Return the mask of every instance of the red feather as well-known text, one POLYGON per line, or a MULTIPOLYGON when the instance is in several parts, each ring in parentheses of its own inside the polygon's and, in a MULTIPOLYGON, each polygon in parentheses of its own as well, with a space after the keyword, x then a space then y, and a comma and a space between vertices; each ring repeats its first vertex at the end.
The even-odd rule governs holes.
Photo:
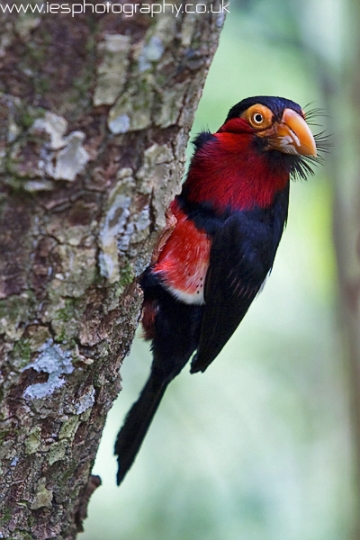
MULTIPOLYGON (((214 140, 198 149, 193 159, 185 185, 187 189, 188 197, 191 202, 209 202, 220 212, 227 209, 238 210, 251 210, 256 206, 263 208, 271 205, 277 192, 284 189, 289 180, 289 171, 280 164, 275 169, 269 168, 268 152, 261 153, 253 150, 253 133, 236 133, 220 131, 214 134, 214 140)), ((231 120, 225 124, 227 129, 229 124, 240 123, 240 120, 231 120)))
POLYGON ((152 270, 153 275, 159 275, 166 289, 170 290, 176 297, 190 304, 201 304, 205 301, 203 294, 205 277, 208 269, 211 243, 205 231, 198 230, 193 221, 188 219, 175 199, 171 206, 171 211, 177 220, 176 226, 169 239, 164 246, 155 265, 152 270))

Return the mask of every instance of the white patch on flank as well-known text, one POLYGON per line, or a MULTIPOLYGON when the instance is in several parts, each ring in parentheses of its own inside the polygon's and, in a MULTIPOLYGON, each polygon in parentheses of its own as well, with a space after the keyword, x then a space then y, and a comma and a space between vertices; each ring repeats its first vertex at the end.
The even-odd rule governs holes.
POLYGON ((188 293, 184 291, 182 291, 169 287, 168 290, 178 299, 187 304, 204 305, 205 303, 204 296, 204 292, 203 288, 199 292, 197 295, 197 291, 193 293, 188 293))

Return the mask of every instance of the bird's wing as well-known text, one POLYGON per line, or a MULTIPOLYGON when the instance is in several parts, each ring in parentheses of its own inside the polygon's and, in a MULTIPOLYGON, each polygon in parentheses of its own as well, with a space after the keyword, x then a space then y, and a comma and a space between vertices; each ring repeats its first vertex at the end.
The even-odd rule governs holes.
POLYGON ((273 263, 277 245, 273 246, 271 231, 267 225, 253 218, 251 214, 237 213, 228 218, 214 235, 210 256, 210 262, 205 285, 205 306, 198 349, 191 366, 191 372, 204 371, 216 357, 229 339, 245 315, 250 305, 260 289, 273 263))

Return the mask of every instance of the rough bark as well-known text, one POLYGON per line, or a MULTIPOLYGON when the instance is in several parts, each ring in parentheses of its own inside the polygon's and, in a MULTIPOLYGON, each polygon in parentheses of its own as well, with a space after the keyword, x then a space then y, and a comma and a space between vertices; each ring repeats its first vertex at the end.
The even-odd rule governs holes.
POLYGON ((0 14, 0 358, 1 362, 0 461, 0 538, 73 539, 81 528, 89 497, 101 480, 90 474, 107 413, 120 388, 119 367, 130 346, 138 320, 142 297, 136 279, 147 265, 157 236, 165 224, 164 211, 180 184, 189 129, 224 18, 217 1, 203 14, 168 13, 152 17, 146 13, 126 17, 115 13, 66 15, 57 13, 40 16, 0 14))

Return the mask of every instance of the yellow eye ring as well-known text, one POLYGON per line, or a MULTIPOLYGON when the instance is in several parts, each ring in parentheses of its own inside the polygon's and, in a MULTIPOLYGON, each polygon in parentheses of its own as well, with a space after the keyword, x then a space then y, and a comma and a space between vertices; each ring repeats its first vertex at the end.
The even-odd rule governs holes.
POLYGON ((247 109, 241 116, 250 124, 250 126, 257 130, 263 130, 271 127, 273 123, 273 114, 271 110, 267 107, 261 104, 255 104, 247 109))

